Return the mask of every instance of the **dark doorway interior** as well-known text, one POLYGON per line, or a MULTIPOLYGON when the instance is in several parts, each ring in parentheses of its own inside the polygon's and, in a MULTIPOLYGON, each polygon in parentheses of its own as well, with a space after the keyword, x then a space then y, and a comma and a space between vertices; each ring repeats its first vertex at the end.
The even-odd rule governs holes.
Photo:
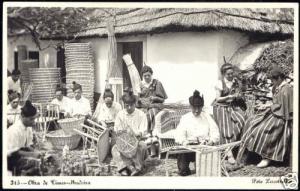
POLYGON ((61 70, 61 75, 62 83, 66 83, 66 73, 65 60, 65 56, 64 52, 65 52, 64 48, 60 47, 59 47, 57 51, 57 68, 58 66, 61 70))
POLYGON ((14 68, 17 69, 18 69, 18 53, 16 50, 14 53, 14 68))
POLYGON ((39 62, 39 51, 29 51, 28 54, 29 59, 33 59, 38 60, 38 64, 39 62))
MULTIPOLYGON (((131 54, 132 59, 141 77, 141 70, 143 66, 143 42, 121 42, 123 43, 119 43, 122 45, 123 55, 128 53, 131 54)), ((128 87, 132 87, 128 70, 126 65, 123 60, 123 86, 124 88, 128 87)))

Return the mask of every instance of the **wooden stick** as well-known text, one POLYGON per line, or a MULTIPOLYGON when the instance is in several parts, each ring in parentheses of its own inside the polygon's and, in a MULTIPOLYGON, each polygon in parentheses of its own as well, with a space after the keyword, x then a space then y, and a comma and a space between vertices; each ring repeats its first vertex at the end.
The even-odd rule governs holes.
POLYGON ((98 139, 94 137, 93 137, 88 134, 76 129, 74 129, 72 130, 83 136, 90 138, 95 141, 99 140, 98 139))

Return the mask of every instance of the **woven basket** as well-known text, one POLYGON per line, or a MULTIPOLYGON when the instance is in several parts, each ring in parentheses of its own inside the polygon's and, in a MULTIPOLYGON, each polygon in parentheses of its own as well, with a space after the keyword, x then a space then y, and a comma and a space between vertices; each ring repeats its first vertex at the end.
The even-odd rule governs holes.
POLYGON ((132 133, 124 132, 122 132, 117 134, 116 145, 118 150, 121 154, 127 158, 131 158, 136 154, 138 146, 138 141, 134 134, 132 133))
POLYGON ((76 133, 76 132, 72 130, 75 129, 82 130, 82 128, 81 124, 84 123, 84 119, 86 118, 83 117, 79 118, 67 118, 58 120, 58 123, 64 132, 65 134, 70 135, 75 135, 76 133))
POLYGON ((46 135, 47 140, 51 143, 55 150, 56 149, 62 150, 66 144, 69 148, 69 149, 73 149, 77 148, 78 145, 81 138, 81 136, 76 134, 74 135, 67 135, 61 130, 56 130, 58 131, 53 131, 47 134, 46 135))

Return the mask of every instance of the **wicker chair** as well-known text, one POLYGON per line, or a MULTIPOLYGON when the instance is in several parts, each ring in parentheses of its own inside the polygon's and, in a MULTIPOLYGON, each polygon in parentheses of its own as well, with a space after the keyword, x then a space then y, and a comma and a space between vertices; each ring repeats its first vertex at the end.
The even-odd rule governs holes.
POLYGON ((156 125, 154 129, 154 135, 158 136, 159 144, 159 158, 161 158, 162 153, 164 153, 174 146, 180 145, 176 143, 174 137, 174 133, 177 126, 180 120, 181 116, 192 110, 188 109, 176 109, 178 110, 170 109, 164 109, 158 113, 155 120, 156 121, 156 125))
POLYGON ((87 121, 88 123, 86 124, 82 124, 84 130, 72 129, 76 132, 82 136, 84 141, 83 149, 84 151, 88 149, 95 150, 97 151, 97 155, 99 163, 99 164, 103 162, 105 159, 109 151, 110 146, 109 143, 109 130, 95 122, 88 119, 87 121))

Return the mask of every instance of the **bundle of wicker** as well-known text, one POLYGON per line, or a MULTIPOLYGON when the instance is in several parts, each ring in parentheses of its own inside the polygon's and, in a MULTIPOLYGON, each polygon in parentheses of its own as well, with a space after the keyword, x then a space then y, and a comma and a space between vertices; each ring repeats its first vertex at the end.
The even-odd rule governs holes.
POLYGON ((46 137, 49 142, 51 142, 52 145, 54 149, 57 149, 62 150, 66 144, 70 149, 74 149, 77 148, 78 145, 81 138, 81 136, 76 134, 74 135, 67 135, 61 130, 55 130, 57 131, 52 131, 46 134, 46 137))
POLYGON ((293 42, 290 38, 289 40, 283 41, 279 41, 272 43, 269 47, 265 49, 261 56, 256 61, 254 64, 254 69, 259 72, 263 71, 261 72, 269 73, 272 68, 272 67, 276 66, 281 68, 286 75, 288 75, 293 72, 293 64, 294 60, 293 56, 294 48, 293 50, 294 44, 293 42))
POLYGON ((82 125, 84 122, 85 118, 83 117, 79 118, 67 118, 58 120, 58 123, 66 135, 75 135, 76 133, 76 132, 72 130, 75 129, 82 130, 82 125))

